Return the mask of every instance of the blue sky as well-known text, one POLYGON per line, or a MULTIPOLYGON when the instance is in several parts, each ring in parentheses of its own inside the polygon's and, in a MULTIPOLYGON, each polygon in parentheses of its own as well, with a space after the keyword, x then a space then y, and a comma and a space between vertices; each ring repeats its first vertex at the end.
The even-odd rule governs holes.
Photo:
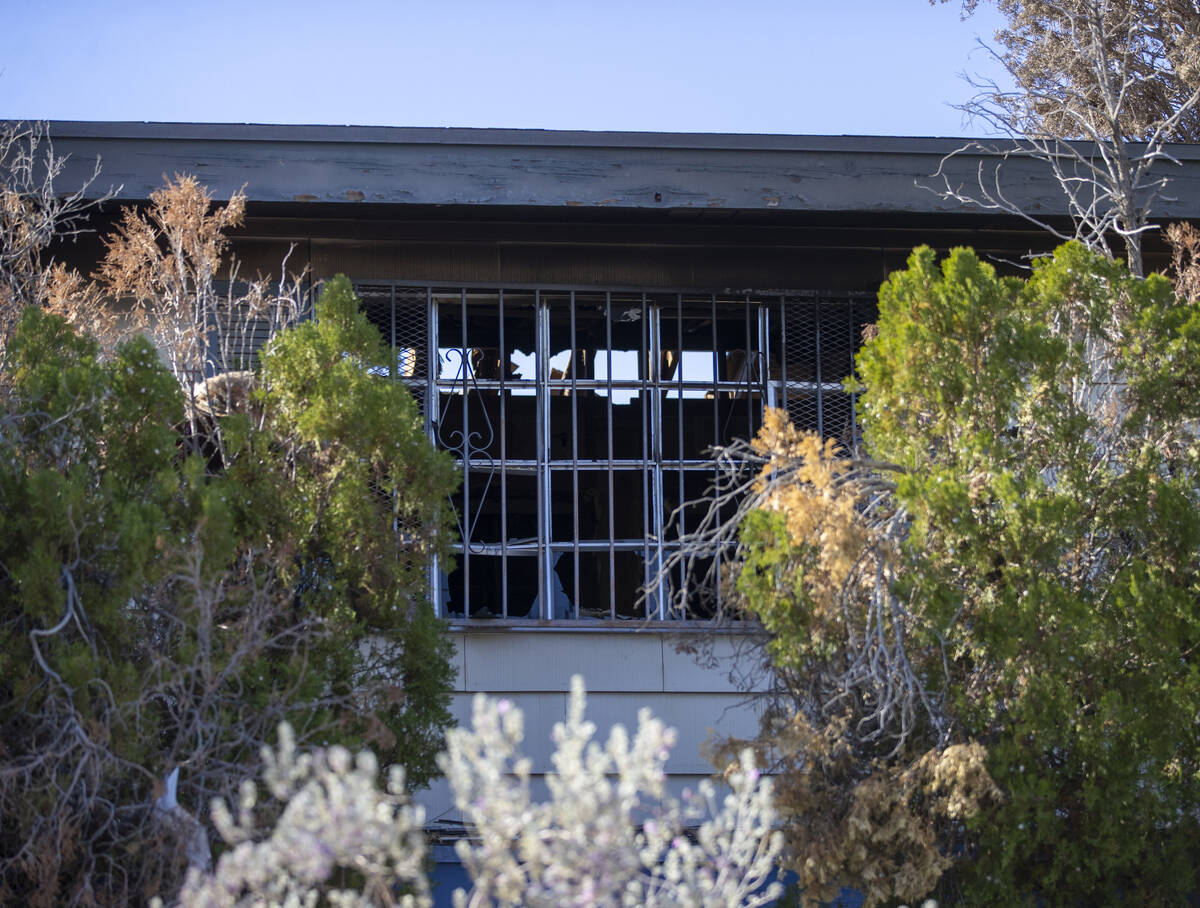
POLYGON ((973 94, 960 73, 997 74, 975 39, 990 37, 999 19, 989 5, 964 23, 956 2, 932 7, 924 0, 729 0, 725 2, 657 0, 490 0, 328 0, 163 1, 0 0, 0 118, 296 123, 818 134, 985 135, 983 124, 967 124, 953 107, 973 94))

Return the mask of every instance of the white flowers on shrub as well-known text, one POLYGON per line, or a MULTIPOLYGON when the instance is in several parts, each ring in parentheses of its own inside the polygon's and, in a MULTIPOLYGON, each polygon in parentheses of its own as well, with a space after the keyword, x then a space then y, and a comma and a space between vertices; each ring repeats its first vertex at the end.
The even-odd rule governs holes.
POLYGON ((665 765, 676 734, 642 709, 632 743, 621 726, 614 726, 604 747, 592 741, 596 726, 584 720, 585 696, 581 677, 574 677, 567 720, 555 726, 554 772, 545 778, 551 799, 538 803, 531 794, 531 763, 518 754, 523 735, 523 715, 506 702, 476 696, 472 730, 458 729, 448 732, 448 752, 439 760, 474 838, 458 842, 457 853, 474 882, 473 893, 456 892, 456 905, 561 908, 571 906, 690 906, 709 908, 753 907, 773 901, 781 892, 777 883, 766 884, 781 845, 774 823, 769 781, 759 778, 748 751, 742 757, 742 769, 729 773, 730 792, 718 808, 713 786, 706 782, 678 801, 667 794, 665 765))
MULTIPOLYGON (((676 908, 751 908, 776 900, 782 887, 769 882, 780 847, 769 781, 759 778, 749 751, 727 776, 730 792, 720 801, 708 781, 677 799, 667 793, 665 765, 676 734, 642 709, 632 742, 622 726, 614 726, 604 747, 592 741, 596 726, 584 720, 585 696, 581 677, 574 677, 567 720, 555 726, 554 772, 545 776, 550 800, 536 801, 531 790, 532 764, 518 752, 524 734, 522 713, 506 701, 476 696, 472 729, 453 729, 440 761, 471 836, 456 845, 459 856, 475 884, 470 892, 456 891, 455 905, 560 908, 571 906, 658 906, 676 908)), ((230 847, 211 874, 192 873, 179 898, 186 908, 231 908, 235 906, 400 905, 422 908, 431 904, 424 872, 423 814, 404 797, 402 773, 393 768, 386 793, 378 790, 376 759, 366 750, 355 759, 342 747, 298 756, 290 728, 284 725, 277 752, 264 749, 264 782, 272 795, 286 804, 269 836, 256 841, 257 788, 244 782, 237 818, 220 802, 214 804, 213 820, 230 847)))
POLYGON ((222 855, 212 875, 191 872, 180 895, 180 904, 189 908, 249 908, 253 906, 312 906, 321 902, 345 908, 385 905, 426 908, 431 904, 424 869, 423 810, 408 803, 402 769, 392 766, 386 792, 377 787, 378 767, 374 754, 365 750, 354 757, 342 746, 309 754, 297 754, 292 729, 285 723, 280 726, 277 752, 265 747, 263 780, 270 794, 285 805, 270 835, 256 842, 258 793, 253 781, 243 781, 237 818, 221 800, 215 800, 211 817, 230 849, 222 855))

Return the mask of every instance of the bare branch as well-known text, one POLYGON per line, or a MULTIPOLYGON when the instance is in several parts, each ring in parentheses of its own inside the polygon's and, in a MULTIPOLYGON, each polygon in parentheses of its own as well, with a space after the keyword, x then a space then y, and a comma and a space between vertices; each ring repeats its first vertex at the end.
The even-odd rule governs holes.
POLYGON ((50 248, 53 244, 87 231, 87 220, 95 207, 112 198, 119 189, 112 189, 91 198, 88 193, 101 172, 98 158, 91 174, 78 186, 64 193, 54 184, 67 164, 67 157, 55 154, 46 123, 0 123, 0 353, 24 307, 31 305, 45 306, 62 297, 65 285, 79 280, 78 276, 53 263, 50 248))
MULTIPOLYGON (((741 616, 742 600, 737 591, 737 579, 747 552, 742 536, 747 519, 756 512, 828 514, 828 533, 854 533, 857 551, 850 563, 836 567, 818 565, 809 570, 812 584, 821 590, 795 608, 828 613, 826 628, 841 637, 836 660, 806 660, 801 671, 808 679, 802 686, 786 685, 791 691, 806 690, 809 698, 795 705, 813 720, 852 712, 854 737, 865 747, 883 746, 883 754, 896 755, 918 728, 931 729, 940 746, 949 743, 951 727, 938 698, 916 672, 906 650, 906 628, 921 617, 894 593, 902 542, 908 531, 908 517, 893 499, 894 484, 885 476, 902 470, 897 465, 861 458, 838 456, 831 444, 796 432, 778 411, 769 411, 761 435, 752 442, 738 441, 715 451, 718 479, 696 528, 686 533, 647 587, 647 598, 666 597, 677 610, 719 585, 726 608, 741 616)), ((820 533, 821 517, 814 515, 808 532, 820 533)), ((807 548, 797 542, 797 552, 807 548)))
POLYGON ((996 0, 1009 25, 996 34, 1002 51, 987 50, 1006 69, 1019 89, 1003 92, 994 83, 978 83, 981 92, 961 110, 1012 138, 1010 145, 974 141, 944 158, 929 188, 948 199, 1022 217, 1062 239, 1073 238, 1111 257, 1113 240, 1120 240, 1129 267, 1140 276, 1143 272, 1141 235, 1158 227, 1149 218, 1171 177, 1159 174, 1164 164, 1179 164, 1164 147, 1168 142, 1200 139, 1200 7, 1189 1, 1160 3, 1146 0, 996 0), (1031 158, 1045 163, 1063 191, 1075 230, 1070 237, 1008 198, 1000 185, 1005 162, 1014 158, 1031 158), (981 162, 977 188, 965 189, 950 180, 948 163, 964 153, 982 153, 996 162, 987 179, 981 162))

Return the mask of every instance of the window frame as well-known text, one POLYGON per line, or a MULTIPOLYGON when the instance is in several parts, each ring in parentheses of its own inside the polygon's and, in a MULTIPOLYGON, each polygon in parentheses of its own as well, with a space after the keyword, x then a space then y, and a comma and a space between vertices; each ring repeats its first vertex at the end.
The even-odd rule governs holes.
MULTIPOLYGON (((619 615, 615 557, 622 552, 641 554, 644 583, 672 549, 666 506, 671 482, 681 502, 686 499, 687 476, 715 475, 710 458, 685 456, 683 399, 701 392, 713 402, 713 439, 719 441, 720 401, 744 393, 748 435, 761 423, 762 404, 789 407, 789 400, 815 399, 817 430, 825 429, 828 394, 842 394, 842 383, 852 364, 833 381, 821 372, 822 311, 870 311, 874 317, 875 294, 849 291, 721 291, 678 288, 360 279, 353 282, 360 296, 379 301, 382 292, 390 295, 389 341, 393 350, 391 376, 406 382, 420 402, 426 436, 440 448, 451 449, 466 486, 456 516, 467 540, 454 545, 462 574, 462 611, 450 611, 449 577, 435 561, 428 590, 436 612, 457 627, 654 628, 673 629, 709 624, 710 619, 672 613, 661 593, 637 615, 619 615), (532 301, 535 377, 514 380, 504 374, 510 364, 503 355, 497 378, 480 378, 468 359, 492 349, 469 344, 467 307, 490 302, 495 307, 501 355, 508 351, 503 327, 511 300, 532 301), (502 528, 498 543, 472 539, 471 482, 485 471, 498 487, 500 528, 508 527, 509 479, 532 474, 536 477, 536 535, 514 539, 502 528), (603 300, 607 360, 604 378, 579 378, 576 366, 579 302, 603 300), (637 378, 613 378, 613 303, 639 303, 642 332, 637 378), (581 467, 606 473, 608 489, 608 532, 602 540, 580 538, 579 477, 581 467), (684 310, 702 304, 708 306, 713 362, 709 378, 698 382, 685 377, 684 310), (614 391, 641 395, 642 457, 613 457, 614 391), (617 537, 614 526, 615 474, 634 473, 642 475, 643 539, 617 537), (534 458, 508 457, 508 402, 512 392, 533 390, 536 438, 534 458), (606 458, 579 458, 579 392, 604 397, 608 431, 606 458), (788 377, 788 313, 813 312, 816 376, 788 377), (608 614, 605 618, 581 614, 580 556, 588 551, 607 555, 608 614), (471 612, 471 558, 499 555, 501 614, 471 612), (719 322, 741 306, 746 340, 742 375, 733 380, 721 379, 719 322), (536 596, 526 616, 510 615, 510 559, 536 557, 536 596), (409 345, 397 345, 397 295, 414 302, 423 294, 424 359, 409 345), (472 400, 479 401, 486 417, 486 402, 473 394, 497 394, 498 404, 498 457, 486 451, 496 439, 474 439, 468 409, 472 400), (552 396, 570 397, 571 457, 555 458, 549 450, 552 396), (569 311, 570 377, 550 373, 552 312, 569 311), (556 538, 553 518, 555 473, 571 475, 573 528, 568 541, 556 538), (556 617, 556 564, 563 555, 572 558, 573 590, 562 589, 573 612, 569 617, 556 617), (663 457, 664 400, 678 399, 675 458, 663 457), (456 446, 440 435, 446 424, 443 395, 453 404, 456 387, 463 415, 456 446), (456 346, 439 336, 441 307, 458 307, 462 333, 456 346), (400 375, 401 348, 414 359, 413 373, 424 364, 424 375, 400 375), (443 355, 457 353, 458 371, 443 375, 443 355), (673 349, 678 359, 672 374, 666 378, 664 353, 673 349), (675 327, 674 347, 663 332, 675 327), (674 316, 663 319, 673 300, 674 316)), ((847 395, 853 445, 859 440, 854 395, 847 395)), ((853 337, 850 348, 856 352, 862 338, 853 337)))

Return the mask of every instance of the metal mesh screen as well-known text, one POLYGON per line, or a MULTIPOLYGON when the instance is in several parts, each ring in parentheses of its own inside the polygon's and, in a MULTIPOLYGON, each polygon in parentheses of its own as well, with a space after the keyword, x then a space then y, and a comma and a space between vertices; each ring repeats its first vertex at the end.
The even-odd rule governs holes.
POLYGON ((396 349, 396 369, 398 377, 411 381, 422 381, 427 374, 428 337, 427 292, 420 288, 396 288, 394 332, 393 345, 396 349))
POLYGON ((372 324, 376 327, 387 344, 391 346, 393 342, 392 331, 392 305, 393 289, 390 285, 356 284, 355 291, 360 300, 360 308, 372 324))
POLYGON ((783 391, 786 409, 797 428, 835 438, 850 450, 857 449, 860 439, 855 397, 844 390, 844 382, 854 374, 854 356, 861 342, 863 328, 875 319, 874 301, 863 298, 822 297, 785 298, 782 305, 783 391))
POLYGON ((389 365, 389 375, 404 381, 412 391, 420 412, 424 415, 426 410, 427 367, 429 339, 427 291, 424 287, 404 287, 387 284, 355 284, 355 290, 360 300, 360 308, 393 350, 393 359, 389 365))

